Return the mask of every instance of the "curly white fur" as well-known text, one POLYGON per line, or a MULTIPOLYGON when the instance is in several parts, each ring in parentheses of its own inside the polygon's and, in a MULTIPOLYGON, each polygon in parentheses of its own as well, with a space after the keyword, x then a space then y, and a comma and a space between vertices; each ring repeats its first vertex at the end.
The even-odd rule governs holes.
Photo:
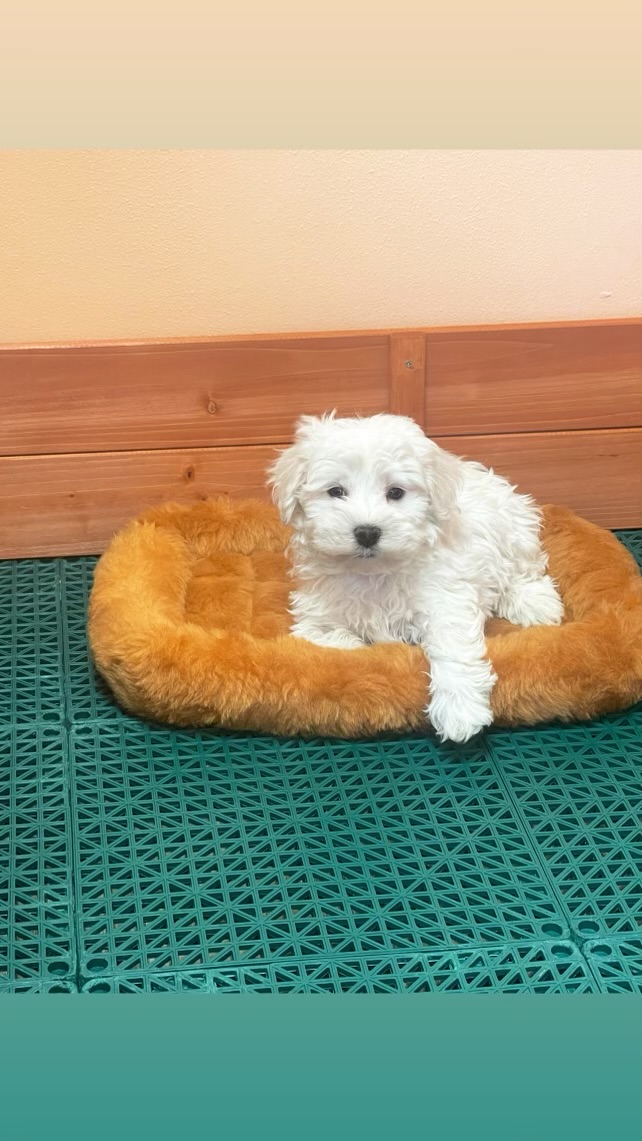
POLYGON ((427 713, 438 736, 462 743, 492 723, 490 697, 495 678, 485 650, 484 622, 492 613, 520 625, 559 624, 564 611, 556 587, 546 572, 546 557, 539 539, 541 513, 530 498, 517 494, 507 481, 477 463, 467 462, 442 450, 409 418, 386 414, 360 419, 337 419, 332 415, 300 419, 293 444, 282 453, 269 472, 275 501, 283 519, 295 529, 290 549, 297 589, 291 594, 292 634, 317 644, 350 649, 372 643, 402 641, 421 645, 431 663, 430 700, 427 713))

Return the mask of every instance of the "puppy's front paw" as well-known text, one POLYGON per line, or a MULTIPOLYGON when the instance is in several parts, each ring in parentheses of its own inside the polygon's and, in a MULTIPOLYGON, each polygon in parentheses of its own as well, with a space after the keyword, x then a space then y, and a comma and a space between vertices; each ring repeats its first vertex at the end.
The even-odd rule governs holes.
POLYGON ((427 712, 433 727, 441 740, 449 740, 456 743, 464 743, 492 724, 492 713, 489 705, 479 704, 477 708, 465 708, 455 704, 450 697, 446 703, 438 699, 431 701, 427 712))
POLYGON ((472 666, 442 665, 436 671, 433 666, 432 695, 427 712, 430 722, 441 740, 448 740, 458 743, 464 743, 492 724, 493 718, 490 703, 490 695, 495 679, 488 661, 482 661, 472 666))

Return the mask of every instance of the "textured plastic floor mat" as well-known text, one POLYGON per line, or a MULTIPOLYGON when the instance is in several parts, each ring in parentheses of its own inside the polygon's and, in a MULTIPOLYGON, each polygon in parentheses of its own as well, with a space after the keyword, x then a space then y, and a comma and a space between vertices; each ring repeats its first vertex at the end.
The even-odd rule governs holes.
POLYGON ((589 725, 490 735, 487 745, 499 768, 555 887, 574 936, 581 940, 605 934, 620 935, 637 932, 642 916, 642 846, 639 839, 642 805, 642 710, 589 725))
POLYGON ((591 974, 581 953, 569 942, 524 944, 468 950, 457 953, 352 959, 288 961, 235 969, 118 975, 88 982, 84 990, 93 993, 131 993, 171 991, 237 991, 258 993, 335 992, 351 993, 446 992, 568 993, 594 990, 591 974))
POLYGON ((67 994, 78 993, 78 988, 74 981, 62 979, 57 981, 41 980, 26 982, 0 983, 0 995, 5 994, 67 994))
POLYGON ((57 564, 51 560, 24 560, 15 562, 0 561, 0 724, 23 724, 61 722, 64 714, 63 683, 61 661, 63 640, 61 607, 57 564))
POLYGON ((77 900, 81 969, 84 975, 260 962, 391 954, 565 936, 566 930, 550 888, 492 764, 481 750, 439 751, 428 739, 378 743, 276 741, 268 738, 227 738, 157 730, 130 723, 79 726, 72 735, 76 837, 77 900))
POLYGON ((72 927, 72 873, 71 856, 72 828, 69 814, 67 757, 64 731, 58 727, 0 727, 0 987, 39 979, 54 982, 75 977, 75 951, 72 927))
POLYGON ((633 937, 620 940, 609 939, 590 941, 584 945, 583 952, 593 973, 600 983, 603 990, 610 992, 637 993, 642 989, 642 936, 638 935, 633 937))
POLYGON ((93 572, 97 559, 92 557, 59 560, 63 614, 65 618, 65 689, 68 718, 73 721, 83 721, 100 718, 117 719, 124 715, 115 703, 105 684, 95 671, 88 652, 86 629, 87 605, 92 583, 93 572))
MULTIPOLYGON (((506 992, 641 991, 642 983, 639 808, 642 761, 642 708, 586 726, 549 726, 536 731, 491 732, 482 743, 460 750, 420 737, 356 743, 172 732, 125 717, 95 676, 85 645, 86 604, 95 559, 0 562, 0 992, 133 993, 156 991, 344 992, 437 991, 506 992)), ((642 563, 642 531, 619 535, 642 563)))

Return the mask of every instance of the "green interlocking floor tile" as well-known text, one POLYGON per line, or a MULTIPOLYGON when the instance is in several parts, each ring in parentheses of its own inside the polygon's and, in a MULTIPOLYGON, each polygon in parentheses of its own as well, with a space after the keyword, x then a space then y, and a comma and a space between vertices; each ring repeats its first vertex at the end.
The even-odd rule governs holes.
POLYGON ((514 944, 444 953, 291 961, 282 960, 263 965, 214 970, 118 975, 90 980, 83 989, 92 993, 129 993, 175 991, 282 993, 309 993, 340 992, 349 993, 450 992, 571 993, 595 990, 585 959, 573 944, 561 941, 557 943, 514 944))
POLYGON ((74 977, 76 965, 72 919, 72 828, 69 815, 68 777, 64 730, 59 727, 6 727, 0 727, 0 987, 40 979, 56 982, 74 977))
POLYGON ((292 960, 393 954, 566 936, 555 900, 494 768, 481 750, 442 751, 424 738, 374 743, 276 741, 268 738, 221 737, 157 730, 141 724, 78 725, 72 734, 74 821, 81 970, 85 975, 292 960))
POLYGON ((94 568, 97 560, 94 556, 60 559, 60 568, 63 612, 65 617, 65 685, 68 717, 73 721, 83 721, 97 719, 119 719, 125 716, 115 703, 107 687, 94 669, 88 649, 86 628, 87 604, 91 588, 94 568))
POLYGON ((524 823, 524 831, 530 835, 561 900, 573 934, 581 940, 607 933, 622 935, 638 931, 642 918, 642 893, 640 823, 642 804, 642 710, 585 725, 547 728, 488 736, 487 746, 518 807, 524 823))
POLYGON ((603 990, 610 992, 638 993, 642 992, 642 934, 621 939, 613 939, 593 940, 586 943, 582 950, 592 971, 600 983, 603 990))
POLYGON ((0 724, 59 723, 64 717, 63 687, 61 663, 62 647, 62 619, 59 589, 58 563, 54 560, 0 561, 0 724))
POLYGON ((78 993, 78 988, 73 980, 61 979, 57 981, 39 980, 28 982, 0 983, 0 995, 7 994, 40 994, 44 993, 57 994, 62 993, 67 994, 78 993))

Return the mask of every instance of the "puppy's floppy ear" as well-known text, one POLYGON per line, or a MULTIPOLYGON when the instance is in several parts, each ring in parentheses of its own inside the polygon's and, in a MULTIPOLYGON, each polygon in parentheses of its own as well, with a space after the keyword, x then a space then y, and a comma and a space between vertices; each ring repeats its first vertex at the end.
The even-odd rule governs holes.
POLYGON ((299 494, 304 481, 307 464, 303 450, 300 444, 295 444, 282 452, 270 469, 268 475, 268 482, 272 489, 272 496, 284 523, 288 524, 295 523, 297 513, 300 509, 299 494))
POLYGON ((296 526, 301 516, 299 493, 305 481, 309 459, 314 452, 315 439, 319 431, 336 416, 333 411, 320 417, 309 415, 301 416, 296 424, 293 444, 282 452, 268 472, 268 483, 272 488, 272 496, 284 522, 296 526))
POLYGON ((458 513, 457 501, 463 478, 463 462, 456 456, 438 447, 433 441, 426 439, 426 483, 434 517, 439 524, 446 525, 458 513))
POLYGON ((285 524, 296 524, 296 518, 300 510, 299 494, 303 485, 308 467, 308 458, 306 441, 314 424, 319 422, 315 416, 301 416, 294 432, 294 443, 284 450, 268 472, 268 483, 273 493, 273 499, 285 524))

